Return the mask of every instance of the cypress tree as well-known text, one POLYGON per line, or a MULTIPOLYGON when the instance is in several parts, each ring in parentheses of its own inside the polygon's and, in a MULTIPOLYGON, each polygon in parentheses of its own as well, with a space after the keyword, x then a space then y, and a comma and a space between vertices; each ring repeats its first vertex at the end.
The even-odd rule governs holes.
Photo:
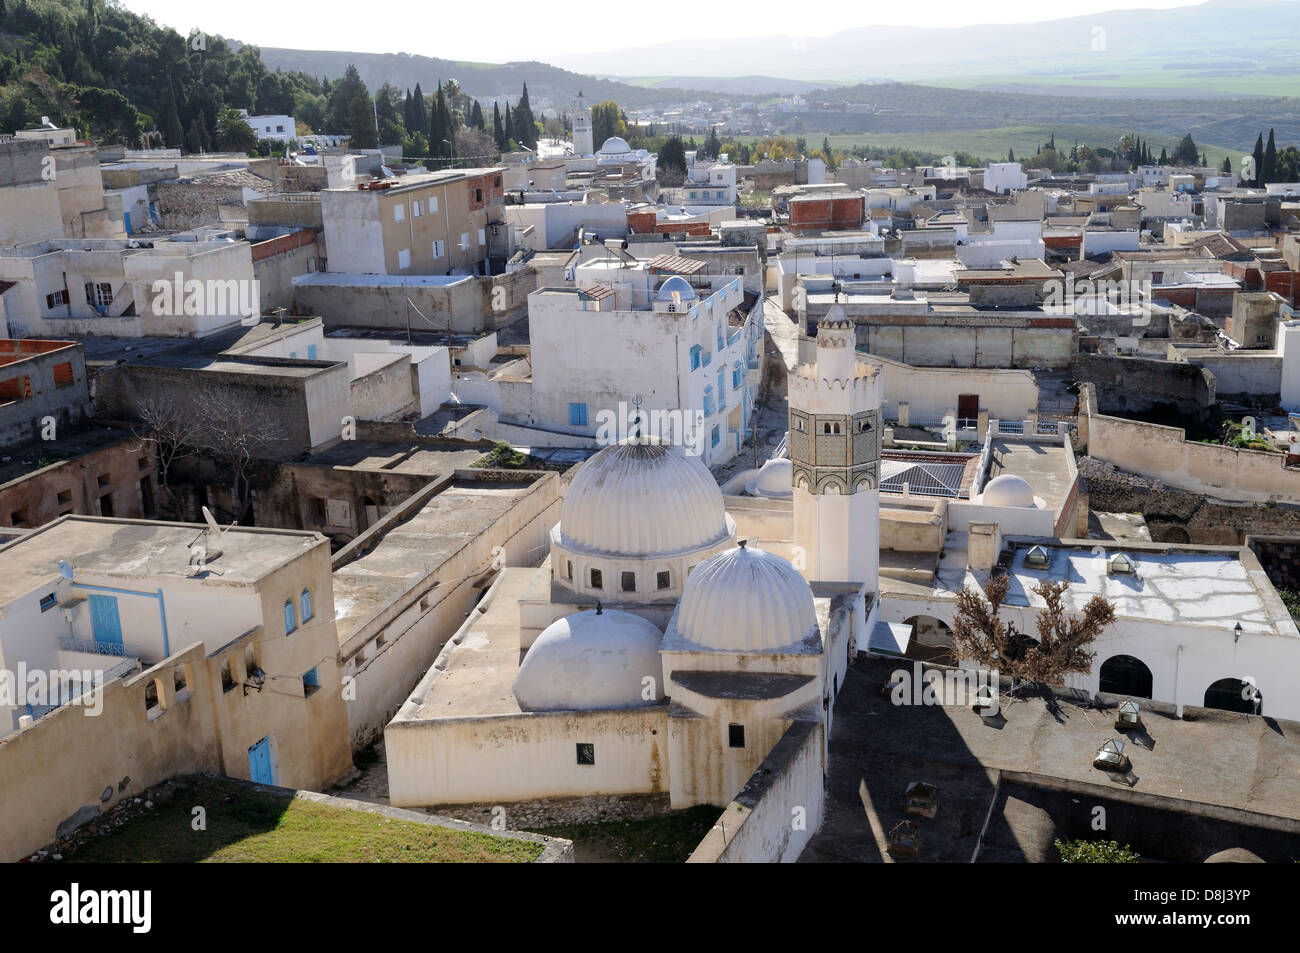
POLYGON ((1275 143, 1274 130, 1271 128, 1263 156, 1259 183, 1265 186, 1269 183, 1277 180, 1277 152, 1275 143))
POLYGON ((1255 171, 1254 178, 1251 183, 1256 186, 1260 184, 1263 171, 1264 151, 1264 145, 1262 131, 1258 137, 1253 152, 1255 171))

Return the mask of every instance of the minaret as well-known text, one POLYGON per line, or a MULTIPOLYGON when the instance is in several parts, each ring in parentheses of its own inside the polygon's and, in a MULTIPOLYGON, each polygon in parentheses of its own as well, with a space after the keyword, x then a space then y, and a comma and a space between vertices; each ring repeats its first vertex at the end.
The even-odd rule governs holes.
POLYGON ((585 106, 583 95, 579 92, 572 122, 574 153, 579 156, 590 156, 594 154, 592 122, 590 109, 585 106))
POLYGON ((818 325, 815 363, 797 367, 789 380, 789 449, 792 465, 795 563, 809 581, 867 583, 871 592, 878 587, 879 537, 880 384, 877 367, 857 356, 855 325, 836 303, 818 325))

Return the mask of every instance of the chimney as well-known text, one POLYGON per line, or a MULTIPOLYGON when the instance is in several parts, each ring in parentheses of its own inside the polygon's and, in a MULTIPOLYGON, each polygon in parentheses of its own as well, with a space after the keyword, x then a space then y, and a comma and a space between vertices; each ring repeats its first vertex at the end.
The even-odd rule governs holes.
POLYGON ((991 571, 997 563, 1001 547, 1001 538, 999 526, 996 522, 971 522, 968 529, 967 568, 972 571, 991 571))

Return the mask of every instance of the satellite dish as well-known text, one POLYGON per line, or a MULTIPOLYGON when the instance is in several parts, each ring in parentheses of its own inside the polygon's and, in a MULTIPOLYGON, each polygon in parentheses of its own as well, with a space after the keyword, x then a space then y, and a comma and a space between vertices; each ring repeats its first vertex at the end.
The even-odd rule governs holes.
POLYGON ((58 562, 58 568, 61 576, 70 581, 74 578, 74 569, 66 560, 60 559, 58 562))
POLYGON ((212 512, 204 505, 201 510, 209 531, 212 535, 217 536, 221 535, 223 531, 212 512))

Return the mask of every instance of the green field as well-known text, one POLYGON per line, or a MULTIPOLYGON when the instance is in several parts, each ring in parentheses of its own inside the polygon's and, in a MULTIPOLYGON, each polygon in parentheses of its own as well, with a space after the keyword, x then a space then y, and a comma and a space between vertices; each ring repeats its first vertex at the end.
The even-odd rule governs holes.
POLYGON ((931 85, 957 88, 996 87, 1018 92, 1063 95, 1074 94, 1080 88, 1120 90, 1132 96, 1153 95, 1169 92, 1181 97, 1254 96, 1300 96, 1300 70, 1294 73, 1267 73, 1252 70, 1144 69, 1119 68, 1115 70, 1082 72, 990 74, 949 77, 927 77, 921 81, 931 85))
MULTIPOLYGON (((1062 124, 1053 126, 1043 125, 1008 126, 999 128, 932 132, 872 132, 848 134, 803 133, 810 149, 819 150, 824 138, 829 138, 832 148, 846 151, 858 146, 883 149, 904 149, 941 155, 965 152, 982 159, 998 161, 1005 159, 1008 149, 1013 149, 1018 159, 1027 159, 1054 134, 1058 149, 1066 152, 1077 139, 1080 145, 1115 148, 1124 129, 1062 124)), ((1212 165, 1219 166, 1225 155, 1231 157, 1235 168, 1241 152, 1197 140, 1198 147, 1204 151, 1212 165)), ((1152 141, 1150 146, 1157 157, 1163 145, 1172 152, 1178 143, 1177 137, 1166 142, 1152 141)), ((758 137, 741 137, 752 146, 758 137)))
POLYGON ((543 852, 542 844, 388 818, 380 814, 328 805, 257 790, 219 778, 198 776, 178 780, 174 793, 119 826, 86 841, 65 855, 65 861, 99 863, 130 862, 194 863, 408 862, 533 862, 543 852), (194 831, 195 807, 203 807, 205 828, 194 831))

